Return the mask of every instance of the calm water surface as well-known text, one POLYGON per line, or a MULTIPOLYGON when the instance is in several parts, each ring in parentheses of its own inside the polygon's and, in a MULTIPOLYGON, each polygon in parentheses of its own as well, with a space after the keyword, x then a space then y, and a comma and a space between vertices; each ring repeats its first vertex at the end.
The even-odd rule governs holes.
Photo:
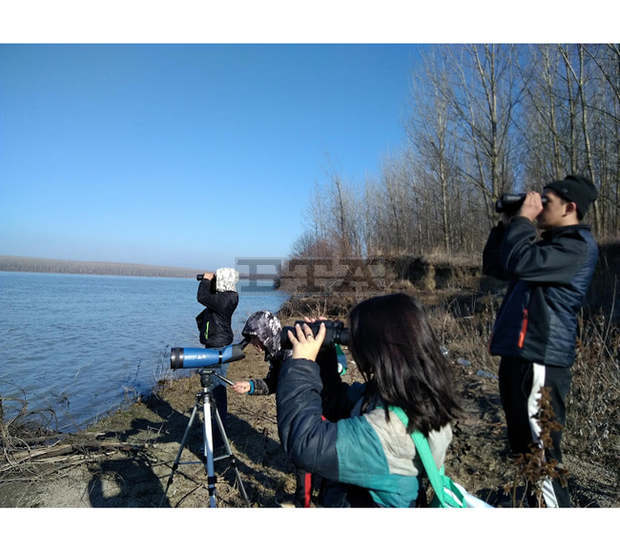
MULTIPOLYGON (((55 414, 51 425, 62 431, 74 431, 126 401, 150 390, 161 377, 169 374, 169 347, 200 347, 194 317, 204 308, 195 300, 198 282, 190 279, 0 272, 0 349, 4 357, 0 367, 0 393, 4 398, 5 415, 12 415, 25 399, 30 410, 51 409, 55 414)), ((247 317, 257 310, 277 311, 288 295, 275 289, 241 293, 238 307, 232 317, 236 343, 241 339, 240 332, 247 317)))

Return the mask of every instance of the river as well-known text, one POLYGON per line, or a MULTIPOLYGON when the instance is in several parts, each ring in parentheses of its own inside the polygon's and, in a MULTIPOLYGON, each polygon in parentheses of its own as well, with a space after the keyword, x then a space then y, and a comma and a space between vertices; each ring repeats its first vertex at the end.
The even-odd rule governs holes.
MULTIPOLYGON (((181 371, 171 374, 169 367, 170 347, 199 347, 195 316, 204 308, 196 301, 197 281, 189 279, 10 272, 0 272, 0 348, 4 358, 0 366, 0 394, 4 399, 5 418, 11 418, 23 406, 35 413, 33 421, 40 419, 60 431, 75 431, 122 404, 150 391, 160 378, 179 375, 181 371)), ((239 303, 232 320, 236 343, 241 339, 240 332, 247 317, 257 310, 277 311, 289 295, 266 287, 259 291, 240 291, 239 303)))

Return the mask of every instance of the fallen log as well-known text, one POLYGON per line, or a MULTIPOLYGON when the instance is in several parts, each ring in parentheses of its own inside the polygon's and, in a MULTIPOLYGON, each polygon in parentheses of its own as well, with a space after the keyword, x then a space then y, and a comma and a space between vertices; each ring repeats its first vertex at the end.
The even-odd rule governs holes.
POLYGON ((14 453, 11 455, 14 462, 19 463, 25 460, 32 460, 49 455, 56 456, 69 453, 73 451, 73 445, 67 444, 62 445, 55 445, 41 449, 33 449, 14 453))
POLYGON ((55 464, 62 462, 62 469, 89 462, 102 458, 108 457, 115 452, 114 449, 102 452, 84 454, 80 453, 74 453, 63 456, 39 458, 31 463, 36 466, 55 464))
MULTIPOLYGON (((18 464, 43 458, 62 456, 73 453, 87 453, 91 451, 110 449, 120 451, 131 451, 144 449, 145 445, 114 441, 98 441, 94 440, 80 443, 56 444, 42 449, 33 449, 24 451, 14 452, 9 451, 11 458, 11 464, 18 464)), ((3 467, 0 471, 4 471, 8 467, 3 467)))
POLYGON ((125 442, 115 441, 89 441, 84 443, 77 443, 72 445, 76 452, 80 452, 84 450, 112 449, 124 451, 140 450, 146 448, 147 445, 143 444, 133 444, 125 442))
POLYGON ((50 441, 55 439, 60 440, 65 436, 61 433, 56 433, 54 434, 46 435, 35 437, 31 437, 23 438, 23 442, 24 441, 29 444, 41 443, 46 441, 50 441))

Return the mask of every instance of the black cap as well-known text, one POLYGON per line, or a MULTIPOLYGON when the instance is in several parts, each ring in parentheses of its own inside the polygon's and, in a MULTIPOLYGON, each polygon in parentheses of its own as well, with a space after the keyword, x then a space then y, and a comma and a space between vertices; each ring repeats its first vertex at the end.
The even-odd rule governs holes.
POLYGON ((598 193, 593 183, 587 177, 576 175, 567 175, 563 180, 550 182, 544 186, 554 191, 557 195, 566 200, 576 204, 580 218, 584 216, 588 209, 591 203, 597 199, 598 193))

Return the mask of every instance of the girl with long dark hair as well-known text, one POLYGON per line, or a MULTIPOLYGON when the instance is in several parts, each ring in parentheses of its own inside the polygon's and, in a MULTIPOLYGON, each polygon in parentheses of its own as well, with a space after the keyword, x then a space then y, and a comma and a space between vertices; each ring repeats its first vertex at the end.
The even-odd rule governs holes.
POLYGON ((289 331, 288 335, 293 345, 292 358, 283 364, 280 376, 277 395, 278 424, 281 442, 293 461, 309 471, 346 485, 346 492, 335 506, 377 506, 414 507, 420 490, 419 475, 424 472, 409 434, 416 429, 426 436, 437 466, 442 466, 452 436, 451 423, 458 415, 459 409, 453 388, 449 368, 422 308, 415 299, 405 294, 394 294, 369 299, 357 305, 350 313, 350 350, 366 382, 351 385, 340 398, 342 408, 350 409, 350 416, 335 423, 321 419, 321 384, 318 365, 314 362, 325 336, 325 329, 323 324, 315 337, 307 324, 296 326, 296 336, 289 331), (399 406, 409 418, 407 427, 389 410, 390 406, 399 406))

